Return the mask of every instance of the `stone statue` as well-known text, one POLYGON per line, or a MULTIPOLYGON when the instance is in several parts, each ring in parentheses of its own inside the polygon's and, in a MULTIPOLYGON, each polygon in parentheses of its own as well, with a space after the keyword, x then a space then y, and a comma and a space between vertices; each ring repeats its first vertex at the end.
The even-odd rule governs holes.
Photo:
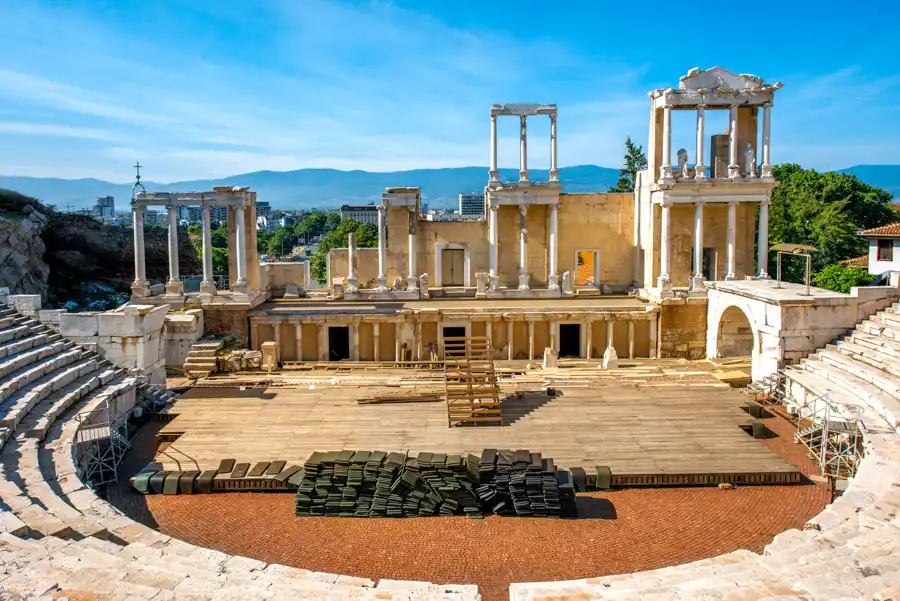
POLYGON ((332 283, 332 299, 342 299, 344 296, 344 282, 343 278, 333 278, 332 283))
POLYGON ((689 177, 688 162, 688 154, 686 149, 682 148, 677 151, 677 161, 678 175, 685 178, 689 177))
POLYGON ((488 274, 484 272, 479 272, 475 274, 476 284, 476 296, 482 296, 486 295, 487 288, 488 284, 488 274))
POLYGON ((419 278, 419 284, 420 298, 427 299, 430 297, 429 292, 429 283, 428 274, 424 272, 419 278))
POLYGON ((562 279, 562 289, 564 293, 571 293, 572 291, 571 275, 568 270, 564 270, 561 275, 562 279))
POLYGON ((723 157, 717 157, 715 161, 715 171, 714 178, 725 178, 725 163, 723 157))
POLYGON ((752 178, 756 176, 756 163, 755 152, 750 143, 747 142, 744 153, 744 173, 745 177, 752 178))
POLYGON ((401 290, 403 289, 402 285, 406 282, 403 278, 397 277, 393 280, 392 289, 395 290, 401 290))

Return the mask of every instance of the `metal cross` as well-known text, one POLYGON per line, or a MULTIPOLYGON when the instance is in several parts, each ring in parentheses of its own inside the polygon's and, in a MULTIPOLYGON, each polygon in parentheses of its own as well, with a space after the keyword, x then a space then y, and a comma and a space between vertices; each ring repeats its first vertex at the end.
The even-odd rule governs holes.
POLYGON ((139 160, 134 167, 136 168, 136 178, 138 182, 141 178, 140 174, 140 170, 141 166, 139 162, 139 160))

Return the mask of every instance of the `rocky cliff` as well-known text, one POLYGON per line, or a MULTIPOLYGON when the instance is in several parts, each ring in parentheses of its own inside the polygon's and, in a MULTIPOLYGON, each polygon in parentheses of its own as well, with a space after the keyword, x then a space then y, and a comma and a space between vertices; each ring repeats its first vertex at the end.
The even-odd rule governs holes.
POLYGON ((7 286, 12 294, 39 294, 46 299, 48 292, 48 277, 50 269, 43 259, 46 247, 41 235, 48 222, 47 214, 49 210, 27 197, 12 193, 13 194, 0 196, 0 286, 7 286))

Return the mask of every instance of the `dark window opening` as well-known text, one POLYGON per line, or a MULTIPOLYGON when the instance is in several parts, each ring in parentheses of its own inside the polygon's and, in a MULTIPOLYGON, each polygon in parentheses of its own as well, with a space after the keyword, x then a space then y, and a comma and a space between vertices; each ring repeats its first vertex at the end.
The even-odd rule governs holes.
POLYGON ((329 357, 329 361, 338 361, 350 359, 349 344, 349 327, 343 326, 331 326, 328 331, 329 357))
POLYGON ((893 261, 893 240, 883 240, 878 240, 878 252, 877 261, 893 261))
POLYGON ((580 324, 560 324, 559 328, 560 332, 559 353, 559 357, 580 357, 581 328, 580 324))

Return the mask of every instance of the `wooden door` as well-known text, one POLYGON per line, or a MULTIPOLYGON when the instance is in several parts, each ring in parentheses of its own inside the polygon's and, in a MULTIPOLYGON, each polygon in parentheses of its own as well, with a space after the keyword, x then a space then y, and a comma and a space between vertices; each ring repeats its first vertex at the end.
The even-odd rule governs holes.
POLYGON ((446 287, 451 286, 464 286, 464 280, 465 252, 463 249, 442 249, 442 286, 446 287))

